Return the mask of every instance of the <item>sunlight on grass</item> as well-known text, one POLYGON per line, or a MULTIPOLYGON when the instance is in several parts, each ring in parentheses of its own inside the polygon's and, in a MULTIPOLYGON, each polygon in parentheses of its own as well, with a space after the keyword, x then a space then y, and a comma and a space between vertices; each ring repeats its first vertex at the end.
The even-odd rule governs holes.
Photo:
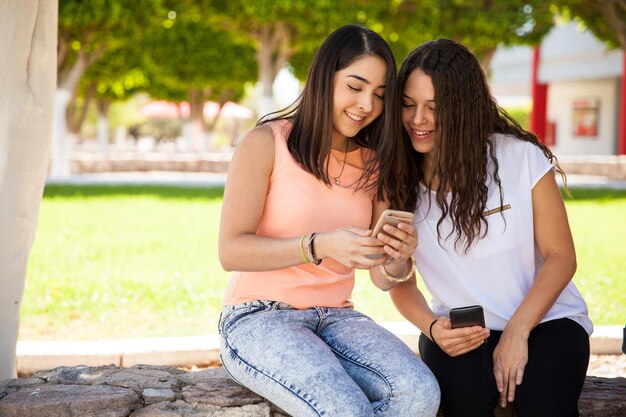
MULTIPOLYGON (((30 259, 21 314, 20 340, 99 339, 137 337, 181 336, 215 333, 222 297, 230 275, 222 270, 217 257, 217 242, 223 188, 199 188, 140 186, 48 186, 41 206, 39 227, 30 259)), ((626 228, 626 191, 573 190, 574 198, 565 200, 577 246, 579 265, 575 281, 588 302, 594 324, 621 324, 625 323, 626 287, 623 272, 626 268, 623 239, 626 228)), ((401 320, 387 294, 375 289, 364 271, 358 271, 353 298, 356 308, 379 321, 401 320)))
POLYGON ((626 321, 626 254, 625 250, 626 226, 626 190, 593 190, 573 189, 573 198, 566 200, 569 218, 577 251, 578 267, 574 280, 588 304, 591 318, 596 325, 610 324, 623 326, 626 321))

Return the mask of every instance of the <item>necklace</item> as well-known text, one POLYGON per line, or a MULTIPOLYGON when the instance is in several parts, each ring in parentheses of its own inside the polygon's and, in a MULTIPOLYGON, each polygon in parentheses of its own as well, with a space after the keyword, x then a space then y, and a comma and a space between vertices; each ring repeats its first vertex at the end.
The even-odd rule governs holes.
POLYGON ((340 178, 344 170, 346 162, 348 147, 348 140, 346 137, 346 143, 344 152, 344 156, 342 166, 340 172, 334 179, 336 185, 340 185, 340 178))

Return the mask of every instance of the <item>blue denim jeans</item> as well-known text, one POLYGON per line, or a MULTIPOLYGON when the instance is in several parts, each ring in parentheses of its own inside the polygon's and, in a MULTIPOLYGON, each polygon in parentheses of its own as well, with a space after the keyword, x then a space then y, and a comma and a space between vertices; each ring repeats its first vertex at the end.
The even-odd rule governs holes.
POLYGON ((436 416, 441 394, 436 379, 428 368, 401 340, 366 316, 351 309, 327 308, 295 309, 283 303, 272 301, 253 301, 237 305, 224 307, 219 325, 221 340, 221 356, 224 367, 234 380, 269 400, 294 417, 324 416, 335 417, 349 417, 386 416, 403 417, 436 416))

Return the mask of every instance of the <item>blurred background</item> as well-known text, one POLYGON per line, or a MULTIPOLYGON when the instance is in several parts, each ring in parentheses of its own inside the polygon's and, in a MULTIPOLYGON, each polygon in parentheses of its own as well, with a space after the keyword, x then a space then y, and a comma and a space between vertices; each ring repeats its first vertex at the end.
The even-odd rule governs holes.
MULTIPOLYGON (((360 23, 380 33, 390 43, 399 65, 410 50, 426 40, 443 37, 460 41, 477 55, 500 105, 551 147, 572 179, 572 198, 565 198, 580 260, 575 280, 589 304, 592 318, 598 325, 624 325, 626 298, 624 236, 626 229, 625 153, 626 149, 626 88, 625 84, 626 8, 621 1, 437 0, 264 0, 252 1, 224 0, 59 0, 58 71, 52 156, 35 242, 30 257, 21 315, 20 340, 84 340, 133 337, 186 336, 214 333, 228 277, 217 260, 217 237, 225 174, 231 154, 244 133, 264 114, 283 108, 296 100, 314 51, 330 32, 346 23, 360 23)), ((401 321, 387 295, 376 290, 359 271, 354 297, 356 307, 380 321, 401 321)))

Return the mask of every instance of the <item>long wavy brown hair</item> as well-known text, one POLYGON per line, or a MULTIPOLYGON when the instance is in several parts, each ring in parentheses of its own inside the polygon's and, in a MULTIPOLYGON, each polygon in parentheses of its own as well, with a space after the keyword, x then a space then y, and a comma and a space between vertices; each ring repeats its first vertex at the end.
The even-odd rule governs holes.
MULTIPOLYGON (((407 132, 403 128, 403 152, 408 163, 403 179, 412 191, 404 201, 403 208, 413 211, 421 201, 419 190, 419 183, 436 191, 436 203, 443 212, 437 224, 438 236, 441 242, 440 226, 448 215, 452 221, 453 229, 450 235, 455 234, 455 247, 462 245, 466 253, 474 241, 487 235, 488 224, 484 215, 488 195, 489 161, 493 164, 492 177, 499 189, 501 205, 503 198, 498 162, 495 156, 495 141, 491 140, 494 133, 508 134, 539 147, 561 175, 566 180, 555 156, 534 134, 525 130, 503 109, 498 105, 492 96, 485 76, 475 56, 465 47, 449 39, 440 39, 424 43, 410 53, 401 66, 398 77, 398 91, 403 93, 408 77, 418 69, 431 78, 435 93, 435 144, 433 170, 429 180, 425 179, 424 155, 414 150, 407 132), (447 200, 447 192, 451 192, 451 200, 447 200)), ((395 98, 401 101, 401 93, 395 98)))
MULTIPOLYGON (((333 127, 332 122, 333 93, 335 73, 347 67, 364 56, 373 56, 382 59, 387 66, 386 89, 382 114, 351 139, 361 146, 376 150, 380 148, 388 154, 394 154, 386 149, 395 146, 401 134, 401 125, 398 121, 395 96, 396 92, 396 66, 392 51, 389 46, 379 34, 367 28, 357 25, 345 25, 334 31, 322 44, 314 56, 303 91, 297 101, 286 108, 263 117, 257 124, 264 124, 274 120, 286 119, 292 122, 292 128, 287 141, 289 151, 296 161, 307 171, 326 184, 331 185, 328 172, 328 164, 332 140, 333 127), (381 142, 390 142, 382 147, 381 142)), ((392 163, 374 151, 372 160, 364 161, 364 172, 356 187, 358 189, 376 189, 379 200, 393 188, 392 184, 383 181, 379 172, 381 168, 389 170, 392 163)))

